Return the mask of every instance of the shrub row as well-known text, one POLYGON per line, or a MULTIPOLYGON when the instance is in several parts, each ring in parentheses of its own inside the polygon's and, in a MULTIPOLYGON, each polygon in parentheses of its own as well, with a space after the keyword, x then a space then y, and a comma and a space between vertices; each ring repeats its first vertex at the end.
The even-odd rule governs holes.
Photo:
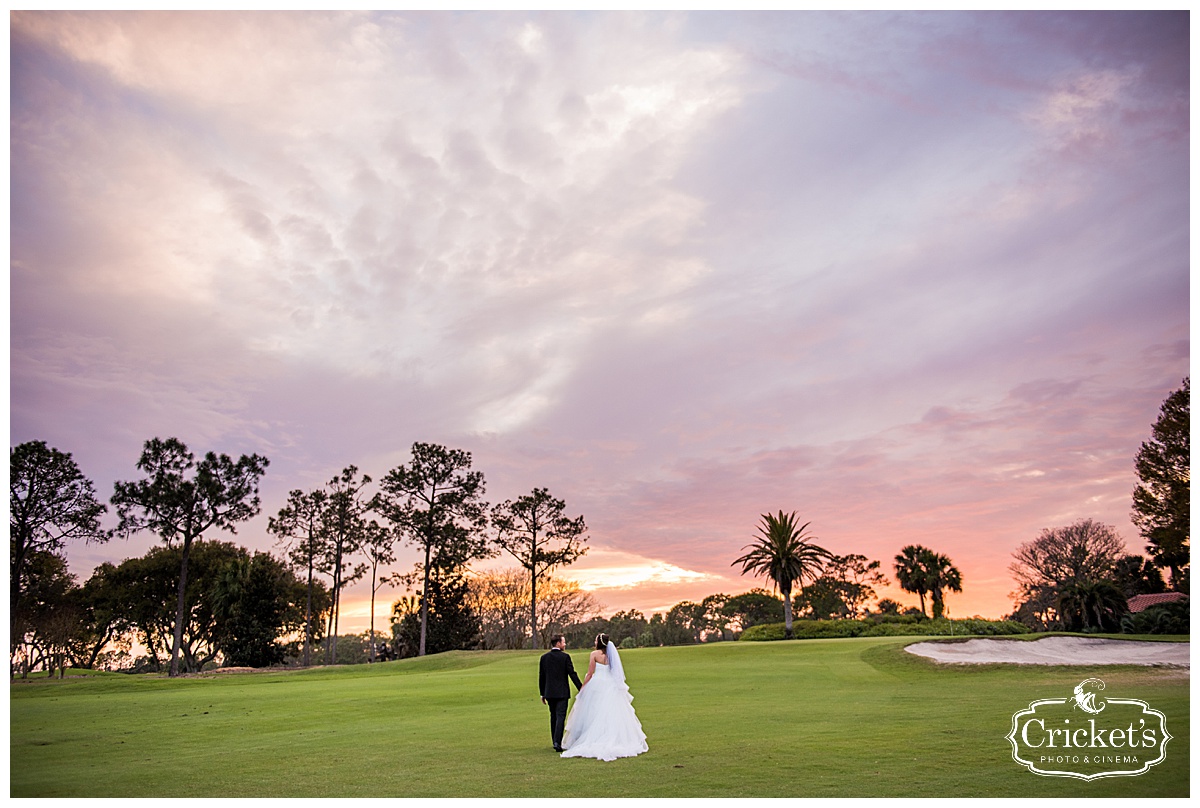
MULTIPOLYGON (((959 635, 992 636, 1030 633, 1031 629, 1019 623, 1011 621, 994 621, 972 618, 954 620, 942 619, 915 621, 877 622, 873 620, 796 620, 793 625, 793 638, 798 639, 809 639, 888 636, 942 636, 959 635)), ((782 622, 753 626, 743 632, 739 639, 746 641, 768 641, 784 639, 785 627, 782 622)))

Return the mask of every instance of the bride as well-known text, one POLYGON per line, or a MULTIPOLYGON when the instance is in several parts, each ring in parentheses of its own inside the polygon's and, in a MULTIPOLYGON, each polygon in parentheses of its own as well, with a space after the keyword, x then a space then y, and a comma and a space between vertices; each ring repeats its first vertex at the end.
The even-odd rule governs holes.
POLYGON ((635 756, 648 750, 645 735, 631 703, 633 699, 626 682, 618 651, 605 633, 596 636, 595 648, 590 655, 588 671, 570 714, 566 719, 563 757, 588 757, 608 761, 621 757, 635 756))

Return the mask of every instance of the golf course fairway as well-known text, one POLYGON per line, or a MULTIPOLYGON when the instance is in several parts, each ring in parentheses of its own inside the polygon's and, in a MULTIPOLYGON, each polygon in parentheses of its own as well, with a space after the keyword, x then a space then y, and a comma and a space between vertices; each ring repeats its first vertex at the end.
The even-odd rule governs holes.
MULTIPOLYGON (((10 797, 496 797, 608 795, 622 797, 1185 797, 1189 795, 1189 670, 1182 668, 1091 666, 943 665, 902 651, 916 636, 704 645, 622 650, 627 677, 649 745, 649 753, 608 763, 587 759, 560 759, 549 746, 548 715, 537 693, 537 651, 456 652, 381 664, 181 677, 97 673, 60 680, 15 680, 10 688, 10 797), (1035 700, 1066 696, 1085 677, 1101 678, 1110 694, 1143 700, 1164 714, 1171 737, 1164 760, 1143 774, 1093 780, 1040 776, 1014 761, 1007 735, 1015 713, 1035 700)), ((578 670, 586 666, 586 652, 570 648, 578 670)))

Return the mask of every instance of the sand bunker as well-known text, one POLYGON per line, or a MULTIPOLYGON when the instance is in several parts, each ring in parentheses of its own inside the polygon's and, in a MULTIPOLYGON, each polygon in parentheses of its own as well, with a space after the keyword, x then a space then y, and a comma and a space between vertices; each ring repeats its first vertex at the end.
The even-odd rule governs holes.
POLYGON ((941 662, 974 664, 991 663, 1005 663, 1039 665, 1099 665, 1122 664, 1190 667, 1190 642, 1146 642, 1076 637, 1047 637, 1034 641, 987 639, 972 639, 962 642, 922 642, 906 646, 907 651, 941 662))

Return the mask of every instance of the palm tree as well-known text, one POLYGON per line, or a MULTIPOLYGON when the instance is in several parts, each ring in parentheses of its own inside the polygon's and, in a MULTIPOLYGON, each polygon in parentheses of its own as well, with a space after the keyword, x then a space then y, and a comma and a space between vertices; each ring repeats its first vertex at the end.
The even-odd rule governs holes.
POLYGON ((793 620, 791 595, 793 582, 814 579, 820 572, 822 564, 833 556, 827 549, 810 543, 804 532, 811 522, 797 528, 795 512, 784 514, 781 509, 777 516, 766 514, 760 515, 764 523, 757 527, 760 534, 753 543, 744 547, 748 552, 734 561, 731 565, 742 564, 742 575, 752 571, 755 575, 764 575, 776 585, 783 597, 786 639, 793 637, 793 620))
POLYGON ((1081 623, 1084 630, 1091 628, 1093 623, 1098 630, 1104 628, 1106 622, 1110 625, 1116 624, 1122 614, 1128 610, 1125 596, 1112 582, 1103 580, 1095 581, 1084 580, 1071 583, 1061 589, 1058 596, 1057 605, 1060 619, 1068 630, 1072 630, 1081 623))
POLYGON ((923 555, 932 552, 922 546, 918 545, 910 545, 902 548, 901 552, 895 556, 895 571, 898 582, 902 590, 919 595, 922 616, 927 616, 925 608, 925 596, 930 590, 927 578, 927 573, 923 561, 923 555))
POLYGON ((933 618, 938 619, 944 615, 944 590, 962 593, 962 580, 960 571, 955 567, 947 556, 927 550, 922 554, 921 559, 925 572, 925 581, 931 594, 933 618))

